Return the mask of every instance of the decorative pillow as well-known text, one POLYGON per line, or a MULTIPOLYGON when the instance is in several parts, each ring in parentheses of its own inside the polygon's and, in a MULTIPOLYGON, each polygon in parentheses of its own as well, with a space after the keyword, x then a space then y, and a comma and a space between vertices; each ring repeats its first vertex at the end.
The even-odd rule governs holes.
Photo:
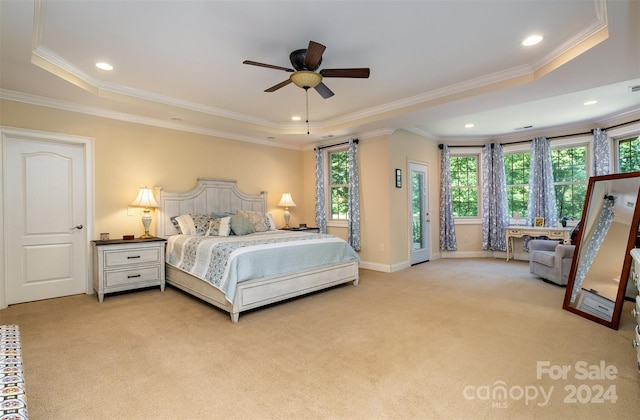
POLYGON ((269 230, 268 220, 264 214, 259 212, 251 211, 238 210, 238 214, 244 217, 250 221, 254 228, 255 232, 263 232, 269 230))
POLYGON ((207 233, 211 219, 210 216, 201 214, 185 214, 175 218, 175 220, 178 224, 178 231, 185 235, 196 235, 203 236, 207 233))
POLYGON ((234 234, 239 236, 249 234, 255 232, 255 229, 251 221, 240 214, 237 214, 230 217, 230 221, 231 229, 234 234))
POLYGON ((277 228, 273 218, 272 214, 268 213, 265 218, 268 228, 268 230, 273 231, 277 230, 277 228))
POLYGON ((170 220, 174 226, 178 233, 178 234, 182 234, 182 232, 176 216, 172 216, 174 217, 170 217, 170 220))
POLYGON ((231 217, 224 217, 222 218, 212 219, 210 222, 208 232, 207 230, 206 236, 229 236, 230 231, 231 227, 230 223, 231 217))
POLYGON ((211 217, 215 219, 220 219, 226 217, 231 216, 235 213, 225 212, 215 212, 215 211, 211 213, 211 217))

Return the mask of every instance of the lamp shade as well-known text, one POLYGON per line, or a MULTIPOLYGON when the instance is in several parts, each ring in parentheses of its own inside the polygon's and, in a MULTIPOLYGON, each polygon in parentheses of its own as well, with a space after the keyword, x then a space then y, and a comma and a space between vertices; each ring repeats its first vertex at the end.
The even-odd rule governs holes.
POLYGON ((278 206, 283 207, 295 207, 296 205, 292 198, 290 193, 286 192, 285 194, 284 192, 279 203, 278 202, 278 206))
POLYGON ((158 207, 158 204, 154 197, 152 189, 145 187, 140 188, 139 192, 136 198, 130 205, 132 206, 150 208, 154 208, 158 207))

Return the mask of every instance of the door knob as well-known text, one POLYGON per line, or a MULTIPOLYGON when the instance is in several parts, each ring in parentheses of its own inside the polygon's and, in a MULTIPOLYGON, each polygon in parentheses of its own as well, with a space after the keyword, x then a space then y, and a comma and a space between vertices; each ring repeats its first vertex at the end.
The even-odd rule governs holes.
POLYGON ((81 224, 75 226, 71 229, 76 229, 80 230, 83 229, 83 225, 81 224))

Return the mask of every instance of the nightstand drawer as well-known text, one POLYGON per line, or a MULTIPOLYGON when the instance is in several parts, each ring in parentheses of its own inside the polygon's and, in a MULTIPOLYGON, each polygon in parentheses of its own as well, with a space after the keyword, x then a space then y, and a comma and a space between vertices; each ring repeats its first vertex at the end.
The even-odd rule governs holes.
POLYGON ((159 266, 146 267, 135 269, 131 269, 120 271, 107 271, 104 273, 105 279, 105 287, 110 287, 122 285, 140 283, 154 281, 158 281, 162 278, 160 273, 161 267, 159 266))
POLYGON ((122 250, 105 251, 105 268, 111 268, 125 265, 129 266, 133 264, 143 264, 157 262, 161 261, 160 255, 161 249, 157 247, 152 248, 138 248, 122 250))

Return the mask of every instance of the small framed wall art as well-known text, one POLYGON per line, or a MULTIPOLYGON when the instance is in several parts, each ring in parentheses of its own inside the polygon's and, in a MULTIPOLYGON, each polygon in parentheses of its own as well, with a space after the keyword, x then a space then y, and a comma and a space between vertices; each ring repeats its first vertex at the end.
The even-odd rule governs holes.
POLYGON ((540 217, 536 217, 535 219, 534 226, 537 227, 544 227, 544 218, 540 217))
POLYGON ((401 169, 395 169, 395 183, 396 188, 402 188, 402 173, 401 169))

